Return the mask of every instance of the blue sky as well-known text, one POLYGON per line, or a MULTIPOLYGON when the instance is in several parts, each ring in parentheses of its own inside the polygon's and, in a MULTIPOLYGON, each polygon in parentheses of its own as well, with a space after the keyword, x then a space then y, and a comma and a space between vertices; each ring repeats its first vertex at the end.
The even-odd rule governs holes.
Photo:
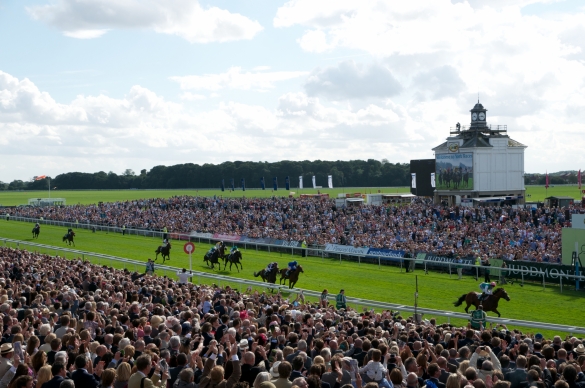
POLYGON ((582 146, 585 142, 585 52, 585 6, 582 1, 490 0, 423 0, 419 2, 326 0, 196 2, 184 0, 40 0, 36 1, 0 1, 0 145, 0 182, 75 171, 91 172, 135 170, 179 163, 220 163, 227 160, 374 159, 400 162, 433 156, 431 149, 443 141, 456 122, 467 123, 478 93, 488 112, 488 123, 508 125, 510 136, 528 146, 525 157, 526 173, 585 168, 582 146))

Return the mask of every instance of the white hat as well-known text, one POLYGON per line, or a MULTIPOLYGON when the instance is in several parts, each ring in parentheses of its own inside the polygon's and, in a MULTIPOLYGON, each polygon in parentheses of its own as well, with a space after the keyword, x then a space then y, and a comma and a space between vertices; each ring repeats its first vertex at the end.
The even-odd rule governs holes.
POLYGON ((239 347, 241 351, 244 351, 248 349, 249 345, 248 340, 246 339, 242 339, 239 344, 239 347))
POLYGON ((270 369, 270 374, 271 374, 273 378, 279 378, 278 367, 280 365, 281 361, 276 361, 270 369))

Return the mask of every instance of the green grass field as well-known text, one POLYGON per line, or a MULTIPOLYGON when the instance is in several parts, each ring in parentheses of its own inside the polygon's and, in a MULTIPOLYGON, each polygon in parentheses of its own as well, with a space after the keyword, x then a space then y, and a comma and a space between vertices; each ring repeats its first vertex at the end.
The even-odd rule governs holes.
MULTIPOLYGON (((257 197, 288 196, 289 192, 283 188, 274 192, 270 189, 265 190, 255 189, 239 190, 231 191, 186 189, 182 190, 99 190, 51 191, 51 198, 66 198, 66 205, 87 204, 95 204, 100 201, 107 202, 154 198, 168 198, 174 196, 186 195, 211 197, 215 195, 227 198, 245 197, 252 198, 257 197)), ((29 198, 48 198, 48 191, 0 191, 0 205, 7 206, 27 205, 29 198)), ((338 193, 357 193, 368 194, 375 193, 379 190, 384 193, 399 193, 410 192, 408 187, 388 187, 384 188, 349 188, 319 189, 320 192, 329 194, 331 198, 337 197, 338 193)), ((316 194, 318 189, 303 189, 291 188, 290 192, 294 192, 296 196, 303 194, 316 194)))
MULTIPOLYGON (((101 190, 51 191, 51 197, 65 198, 67 205, 99 203, 99 201, 108 202, 150 198, 167 198, 180 195, 205 196, 209 197, 214 195, 232 198, 237 197, 255 197, 288 196, 290 192, 283 189, 274 192, 270 190, 248 189, 245 193, 241 190, 231 191, 183 189, 185 190, 101 190)), ((576 184, 575 186, 552 186, 547 190, 542 186, 526 186, 527 201, 541 201, 548 196, 571 196, 579 200, 582 195, 576 184)), ((48 191, 24 191, 20 192, 8 191, 0 191, 0 206, 13 206, 27 204, 29 198, 47 198, 49 195, 48 191)), ((320 193, 328 193, 332 198, 341 193, 357 193, 368 194, 380 192, 385 193, 396 193, 409 192, 410 187, 383 187, 379 188, 338 188, 330 189, 326 188, 320 189, 320 193)), ((293 188, 289 190, 297 195, 302 194, 317 194, 317 189, 300 189, 293 188)))
MULTIPOLYGON (((415 275, 419 278, 419 306, 434 309, 462 312, 463 307, 455 308, 452 303, 464 293, 478 290, 478 282, 468 276, 460 281, 443 274, 430 271, 426 276, 422 270, 407 274, 397 267, 355 263, 333 259, 301 258, 296 258, 303 267, 306 273, 301 275, 298 287, 319 291, 327 288, 332 294, 345 287, 348 296, 408 305, 414 305, 415 275)), ((511 298, 510 302, 502 301, 499 309, 503 317, 571 325, 582 325, 581 313, 585 304, 584 294, 566 289, 561 294, 557 287, 547 285, 546 290, 539 284, 525 284, 524 288, 516 284, 506 288, 511 298)), ((144 261, 154 256, 153 252, 161 241, 152 238, 101 232, 94 233, 84 230, 77 230, 76 249, 144 261)), ((214 272, 203 264, 203 256, 210 246, 205 244, 196 244, 196 250, 193 256, 193 270, 232 276, 237 278, 261 280, 253 277, 253 272, 262 269, 270 261, 278 261, 280 267, 286 266, 292 255, 263 252, 242 249, 244 270, 238 274, 236 270, 214 272)), ((12 221, 0 220, 0 237, 33 242, 31 236, 32 224, 12 221)), ((65 228, 43 225, 39 239, 34 242, 60 247, 66 246, 61 239, 65 232, 65 228)), ((169 265, 189 268, 188 257, 182 250, 182 242, 176 241, 173 245, 169 265)), ((59 254, 55 249, 43 253, 59 254)), ((547 336, 560 333, 542 332, 547 336)), ((440 323, 445 318, 437 317, 440 323)), ((465 323, 452 320, 457 324, 465 323)))

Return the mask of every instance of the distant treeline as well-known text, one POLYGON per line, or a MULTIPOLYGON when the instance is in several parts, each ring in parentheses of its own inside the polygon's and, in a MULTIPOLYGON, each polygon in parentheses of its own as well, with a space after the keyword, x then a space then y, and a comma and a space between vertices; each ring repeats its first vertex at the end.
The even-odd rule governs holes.
MULTIPOLYGON (((263 162, 225 162, 219 165, 209 164, 198 165, 189 163, 171 166, 157 166, 148 171, 144 168, 138 175, 128 168, 123 174, 119 175, 111 171, 107 173, 102 171, 94 173, 71 172, 58 175, 50 180, 51 187, 61 190, 82 189, 166 189, 189 188, 220 188, 223 179, 227 190, 233 177, 236 189, 241 187, 241 178, 245 179, 245 186, 251 188, 260 188, 260 178, 264 177, 266 189, 272 189, 273 178, 277 176, 279 188, 285 188, 285 178, 289 176, 291 188, 299 188, 299 176, 303 176, 304 188, 312 187, 312 176, 316 176, 316 184, 327 188, 327 176, 332 174, 334 187, 373 187, 406 186, 410 184, 409 163, 390 163, 384 159, 380 161, 369 159, 370 160, 334 161, 282 161, 273 163, 263 162)), ((28 181, 16 180, 8 184, 0 182, 0 190, 46 190, 49 184, 49 176, 43 179, 28 181)))

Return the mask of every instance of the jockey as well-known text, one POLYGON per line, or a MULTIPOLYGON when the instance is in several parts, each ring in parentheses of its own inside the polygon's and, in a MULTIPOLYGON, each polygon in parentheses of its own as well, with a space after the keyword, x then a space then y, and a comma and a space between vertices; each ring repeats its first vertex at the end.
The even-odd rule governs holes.
POLYGON ((265 270, 265 271, 267 274, 272 272, 277 266, 277 262, 272 262, 268 264, 265 270))
POLYGON ((290 272, 291 272, 295 271, 298 265, 298 263, 296 260, 288 263, 288 268, 286 274, 288 276, 290 272))
POLYGON ((164 238, 166 239, 163 239, 163 240, 161 248, 163 248, 163 249, 167 247, 169 243, 168 244, 168 239, 164 238))
POLYGON ((38 222, 35 224, 35 228, 40 228, 40 226, 38 222))
POLYGON ((237 250, 238 252, 238 250, 237 246, 233 246, 230 251, 230 254, 232 254, 236 252, 237 250))
POLYGON ((224 247, 224 242, 222 241, 218 241, 220 242, 217 242, 215 247, 219 250, 223 245, 224 247))
POLYGON ((496 287, 496 282, 492 282, 490 283, 484 282, 479 285, 480 289, 482 290, 482 294, 479 299, 481 301, 485 300, 490 294, 491 296, 493 292, 493 288, 496 287))

